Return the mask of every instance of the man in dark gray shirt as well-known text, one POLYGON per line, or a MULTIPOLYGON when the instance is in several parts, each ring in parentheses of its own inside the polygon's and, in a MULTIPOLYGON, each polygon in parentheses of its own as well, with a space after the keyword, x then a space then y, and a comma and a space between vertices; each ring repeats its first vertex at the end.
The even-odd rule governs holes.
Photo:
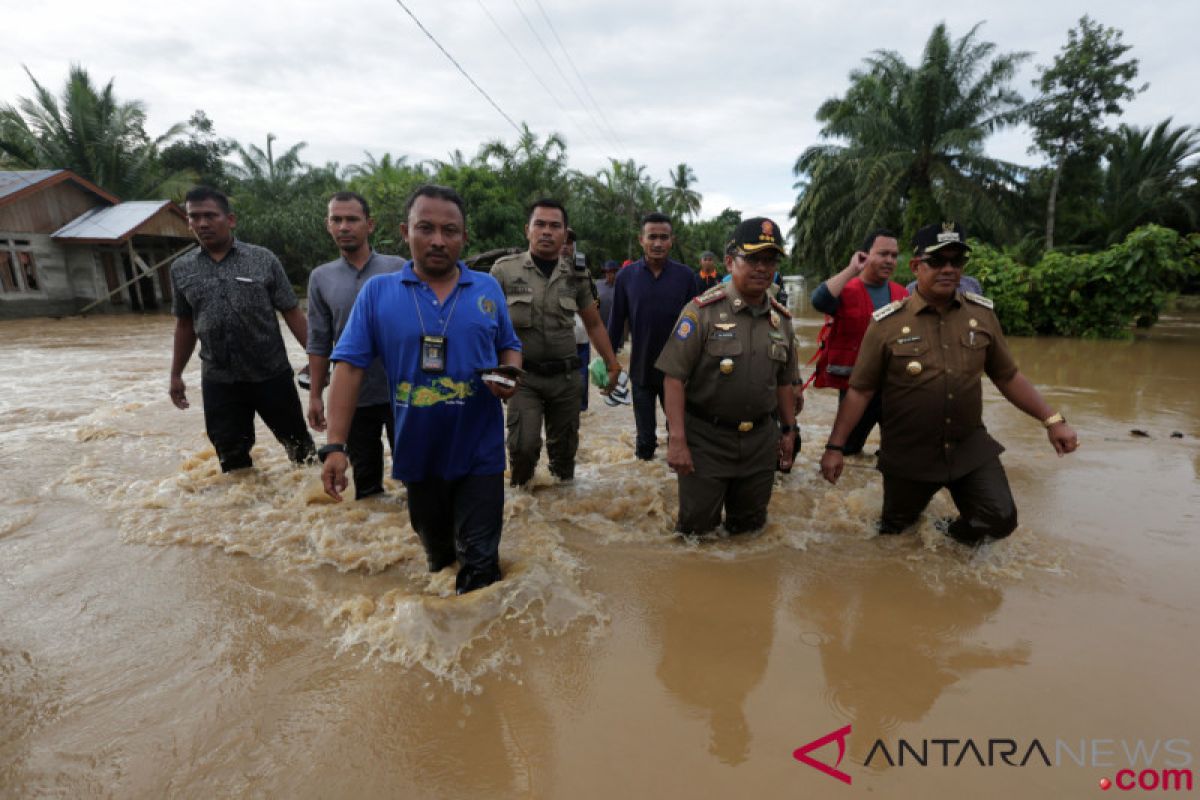
MULTIPOLYGON (((310 274, 308 292, 308 351, 311 379, 307 419, 314 430, 325 432, 327 426, 322 395, 328 380, 330 354, 341 335, 360 290, 370 277, 403 269, 404 258, 374 253, 368 241, 376 226, 370 215, 368 202, 360 194, 344 191, 335 193, 328 203, 327 230, 341 251, 341 258, 317 267, 310 274)), ((352 469, 357 500, 383 492, 383 452, 381 433, 386 430, 389 446, 394 448, 394 420, 387 378, 381 362, 377 357, 366 370, 346 443, 352 469)))
POLYGON ((172 263, 173 311, 176 318, 169 395, 179 409, 189 408, 182 374, 199 338, 203 402, 206 430, 224 472, 253 465, 250 452, 255 440, 254 415, 258 414, 284 447, 293 463, 312 463, 315 452, 292 380, 292 372, 276 316, 278 310, 296 339, 303 344, 307 338, 306 321, 278 258, 267 249, 235 240, 232 234, 236 219, 223 192, 200 186, 186 193, 185 204, 189 225, 201 247, 172 263))

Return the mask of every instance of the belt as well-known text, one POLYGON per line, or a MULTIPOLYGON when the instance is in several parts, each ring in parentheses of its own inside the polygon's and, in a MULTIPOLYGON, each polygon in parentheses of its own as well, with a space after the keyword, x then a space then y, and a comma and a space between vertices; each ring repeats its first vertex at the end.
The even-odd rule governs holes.
POLYGON ((687 413, 717 427, 744 433, 753 430, 773 418, 770 413, 748 420, 733 420, 709 414, 698 406, 686 402, 685 407, 687 413))
POLYGON ((527 360, 523 362, 523 369, 534 374, 545 376, 556 375, 580 369, 582 363, 580 358, 576 354, 565 358, 546 361, 533 361, 527 360))

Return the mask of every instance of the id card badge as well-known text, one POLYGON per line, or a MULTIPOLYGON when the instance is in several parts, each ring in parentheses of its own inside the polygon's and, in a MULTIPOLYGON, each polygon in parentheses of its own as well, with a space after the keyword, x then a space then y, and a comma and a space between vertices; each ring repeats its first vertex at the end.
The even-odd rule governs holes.
POLYGON ((421 368, 424 372, 433 373, 444 373, 446 368, 446 351, 447 341, 444 336, 423 335, 421 341, 421 368))

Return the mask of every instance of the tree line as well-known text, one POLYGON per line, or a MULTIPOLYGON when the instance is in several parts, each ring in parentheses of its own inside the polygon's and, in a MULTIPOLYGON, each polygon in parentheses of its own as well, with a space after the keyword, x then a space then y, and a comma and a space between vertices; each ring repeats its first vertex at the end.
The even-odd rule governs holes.
MULTIPOLYGON (((1148 269, 1163 294, 1186 283, 1199 290, 1194 240, 1200 208, 1200 130, 1167 119, 1145 129, 1118 122, 1125 104, 1148 87, 1137 83, 1139 66, 1121 32, 1083 16, 1050 63, 1039 66, 1030 99, 1013 88, 1016 71, 1031 54, 1001 51, 980 37, 980 24, 955 39, 943 23, 935 26, 915 64, 894 51, 876 50, 849 77, 847 91, 819 106, 820 142, 803 149, 794 166, 793 253, 784 270, 819 279, 841 268, 866 231, 889 227, 906 243, 916 228, 933 220, 957 219, 999 257, 1026 266, 1029 275, 1119 246, 1146 225, 1157 225, 1180 240, 1151 250, 1182 257, 1182 268, 1148 269), (1040 166, 1028 167, 987 156, 984 145, 993 133, 1016 124, 1027 124, 1040 166)), ((303 160, 304 141, 283 145, 269 132, 261 146, 220 137, 204 110, 155 137, 146 132, 144 103, 117 99, 112 80, 101 87, 77 64, 57 96, 30 74, 34 95, 0 107, 0 168, 67 168, 125 199, 168 197, 176 199, 198 182, 230 193, 238 209, 240 235, 277 251, 294 283, 303 284, 309 269, 336 254, 321 225, 328 194, 347 187, 366 196, 378 221, 376 248, 384 252, 405 253, 397 231, 403 200, 416 185, 430 181, 454 186, 468 202, 472 252, 520 245, 524 207, 546 194, 564 200, 581 245, 593 263, 638 257, 638 221, 647 211, 664 211, 676 219, 676 258, 695 265, 702 250, 719 252, 742 213, 729 208, 713 219, 698 220, 701 201, 693 168, 681 162, 661 181, 635 160, 616 160, 591 174, 570 168, 566 143, 558 133, 541 136, 525 125, 515 141, 485 141, 471 157, 456 150, 443 160, 411 161, 406 155, 365 153, 362 163, 315 165, 303 160)), ((1009 276, 990 289, 1027 295, 1042 289, 1032 281, 1013 287, 1009 276)), ((1050 323, 1037 332, 1066 332, 1050 323)), ((1113 261, 1093 258, 1088 269, 1113 261)), ((1158 314, 1137 312, 1143 323, 1158 314)))

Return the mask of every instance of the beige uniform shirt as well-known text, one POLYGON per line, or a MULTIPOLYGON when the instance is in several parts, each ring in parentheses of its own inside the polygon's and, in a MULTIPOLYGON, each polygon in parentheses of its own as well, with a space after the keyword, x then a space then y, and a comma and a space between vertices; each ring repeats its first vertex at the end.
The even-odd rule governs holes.
POLYGON ((964 476, 1003 451, 1003 447, 989 435, 982 421, 982 374, 986 373, 994 382, 1005 382, 1019 372, 988 299, 975 295, 959 293, 943 313, 916 294, 877 310, 864 338, 849 386, 864 391, 883 391, 879 470, 917 480, 945 482, 964 476))
POLYGON ((492 267, 490 273, 499 283, 506 296, 509 315, 522 345, 524 360, 536 362, 563 359, 576 355, 574 319, 578 310, 588 308, 596 304, 586 268, 577 268, 562 259, 547 279, 534 262, 530 251, 521 254, 500 258, 492 267))

